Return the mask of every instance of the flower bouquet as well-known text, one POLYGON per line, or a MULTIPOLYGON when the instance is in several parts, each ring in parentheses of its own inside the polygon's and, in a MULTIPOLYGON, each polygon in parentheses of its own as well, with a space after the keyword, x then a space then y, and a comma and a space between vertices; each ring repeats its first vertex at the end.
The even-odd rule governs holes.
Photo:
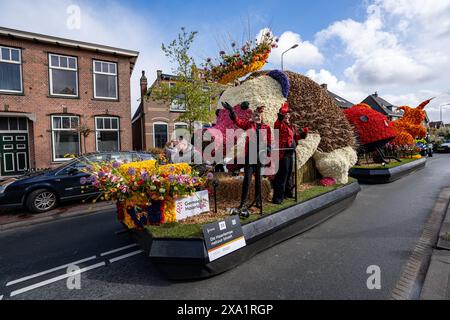
POLYGON ((260 70, 265 64, 272 49, 277 47, 278 39, 274 39, 272 32, 268 32, 263 34, 260 40, 253 45, 252 41, 246 43, 242 46, 240 51, 236 47, 236 43, 232 43, 231 45, 233 49, 230 54, 226 54, 225 51, 220 51, 220 57, 217 64, 213 64, 212 59, 208 58, 204 66, 204 70, 205 78, 212 81, 216 81, 221 84, 227 84, 252 72, 260 70))
POLYGON ((102 199, 117 201, 118 215, 119 220, 131 229, 141 229, 148 225, 155 225, 176 221, 175 200, 182 197, 190 196, 203 187, 206 181, 186 163, 159 165, 154 159, 140 162, 122 163, 118 161, 107 163, 95 163, 88 166, 86 170, 90 175, 89 179, 84 178, 80 181, 82 185, 89 183, 94 187, 100 190, 102 199))

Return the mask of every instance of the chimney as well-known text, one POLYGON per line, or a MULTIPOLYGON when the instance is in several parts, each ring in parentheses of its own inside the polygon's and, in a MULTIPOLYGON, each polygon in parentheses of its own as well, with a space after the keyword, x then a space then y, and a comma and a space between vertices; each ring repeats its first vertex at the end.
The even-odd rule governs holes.
POLYGON ((327 85, 328 84, 324 83, 320 85, 323 89, 328 90, 327 85))
POLYGON ((162 70, 157 70, 157 79, 158 81, 162 80, 162 70))
POLYGON ((140 79, 141 95, 141 99, 145 96, 148 87, 147 86, 148 84, 147 79, 145 75, 145 71, 143 69, 142 74, 142 75, 140 79))
POLYGON ((376 90, 374 94, 373 95, 373 96, 378 97, 378 92, 376 90))

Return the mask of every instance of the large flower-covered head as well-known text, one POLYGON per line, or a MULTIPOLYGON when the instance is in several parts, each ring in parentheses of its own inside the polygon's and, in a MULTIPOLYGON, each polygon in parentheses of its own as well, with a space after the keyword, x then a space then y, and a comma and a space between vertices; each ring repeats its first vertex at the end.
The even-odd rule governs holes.
POLYGON ((388 118, 382 114, 374 110, 366 104, 358 104, 348 109, 344 110, 346 117, 353 126, 358 137, 359 143, 363 148, 380 147, 396 137, 396 132, 392 122, 388 120, 388 118))
MULTIPOLYGON (((288 78, 284 72, 277 70, 273 70, 267 73, 259 73, 252 75, 237 86, 231 87, 224 91, 218 102, 218 109, 222 109, 222 102, 226 102, 233 106, 239 106, 242 102, 247 101, 251 111, 255 111, 259 106, 265 106, 263 114, 265 123, 271 126, 275 123, 280 108, 287 100, 289 92, 290 86, 288 78)), ((217 121, 218 125, 222 124, 229 128, 233 128, 233 123, 227 120, 228 116, 227 113, 220 112, 219 116, 224 113, 225 117, 220 117, 217 121)), ((235 108, 235 112, 240 113, 240 108, 235 108)), ((247 115, 249 112, 244 110, 247 115)))
MULTIPOLYGON (((288 78, 284 72, 278 70, 274 70, 269 72, 261 72, 250 75, 247 79, 236 86, 230 87, 222 93, 217 105, 217 120, 213 130, 220 130, 220 135, 214 134, 214 131, 210 131, 215 140, 216 147, 222 143, 225 156, 230 151, 225 148, 227 144, 227 130, 237 130, 238 128, 230 118, 228 110, 223 108, 223 103, 227 103, 233 107, 234 112, 239 119, 252 120, 252 114, 260 112, 264 123, 272 127, 277 119, 279 110, 286 103, 290 86, 288 78)), ((238 152, 244 152, 245 139, 245 135, 235 141, 238 152)))

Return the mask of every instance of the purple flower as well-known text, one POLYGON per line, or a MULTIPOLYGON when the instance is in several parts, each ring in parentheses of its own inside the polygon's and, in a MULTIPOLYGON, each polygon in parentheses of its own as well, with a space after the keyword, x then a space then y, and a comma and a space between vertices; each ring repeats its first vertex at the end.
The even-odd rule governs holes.
POLYGON ((207 175, 207 179, 210 180, 212 180, 214 177, 213 173, 209 172, 207 175))
POLYGON ((175 170, 175 167, 173 166, 172 166, 168 169, 172 172, 176 171, 175 170))
POLYGON ((175 180, 175 176, 171 174, 168 176, 168 178, 170 182, 174 182, 175 180))
POLYGON ((192 180, 193 185, 194 184, 198 182, 198 177, 193 177, 192 180))
POLYGON ((116 161, 112 164, 113 168, 119 168, 121 166, 121 162, 117 161, 116 161))
POLYGON ((80 177, 80 183, 81 185, 85 185, 87 182, 87 178, 86 177, 82 177, 81 179, 80 177))
POLYGON ((135 175, 136 173, 136 172, 135 168, 131 167, 128 169, 128 174, 131 175, 135 175))
POLYGON ((105 176, 105 173, 103 171, 99 171, 98 173, 98 177, 101 178, 105 176))
POLYGON ((148 172, 147 173, 144 169, 142 172, 141 170, 141 179, 145 181, 148 180, 149 177, 148 172))

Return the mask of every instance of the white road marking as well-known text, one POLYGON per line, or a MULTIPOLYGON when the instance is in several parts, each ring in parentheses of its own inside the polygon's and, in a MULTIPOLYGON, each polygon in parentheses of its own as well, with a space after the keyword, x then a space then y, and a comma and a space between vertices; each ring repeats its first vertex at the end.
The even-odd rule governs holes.
POLYGON ((62 269, 66 268, 71 265, 75 265, 81 263, 92 260, 96 258, 96 256, 93 256, 88 258, 76 261, 57 267, 40 272, 35 274, 11 281, 6 284, 6 286, 8 286, 25 281, 43 275, 62 269))
POLYGON ((12 297, 34 289, 38 288, 63 279, 91 270, 101 267, 106 265, 105 262, 101 262, 81 269, 73 272, 64 274, 41 282, 31 285, 27 287, 16 290, 12 292, 11 292, 10 296, 12 297))
POLYGON ((122 247, 109 251, 105 252, 100 254, 100 256, 104 256, 114 253, 127 249, 133 247, 137 246, 137 244, 132 244, 130 245, 129 245, 122 247))
POLYGON ((120 260, 136 255, 143 252, 143 250, 138 250, 136 251, 130 252, 130 253, 113 258, 108 261, 111 263, 113 263, 120 260))

